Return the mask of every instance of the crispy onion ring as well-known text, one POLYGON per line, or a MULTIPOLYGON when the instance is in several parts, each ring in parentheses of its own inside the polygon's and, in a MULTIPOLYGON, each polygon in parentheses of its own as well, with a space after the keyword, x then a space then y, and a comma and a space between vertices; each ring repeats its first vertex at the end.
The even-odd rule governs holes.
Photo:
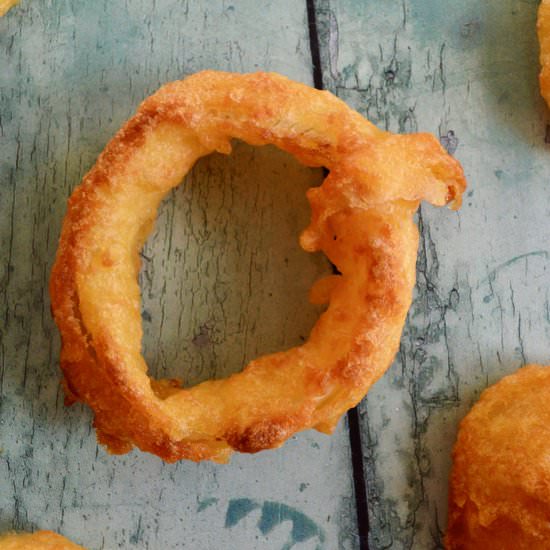
POLYGON ((24 533, 17 534, 15 533, 8 533, 0 536, 0 550, 83 550, 83 547, 75 544, 64 537, 53 532, 44 530, 36 532, 32 534, 24 533))
POLYGON ((0 0, 0 17, 1 17, 6 14, 9 10, 19 2, 19 0, 0 0))
POLYGON ((450 482, 449 515, 445 547, 450 550, 468 549, 491 550, 541 550, 549 548, 550 534, 550 420, 550 367, 530 365, 505 378, 485 391, 461 423, 453 455, 453 465, 450 482))
POLYGON ((418 233, 412 219, 421 198, 440 206, 450 202, 458 208, 465 183, 461 168, 429 134, 396 136, 379 130, 328 92, 318 91, 275 74, 239 74, 204 72, 166 85, 142 103, 138 111, 116 135, 70 198, 50 286, 53 312, 62 336, 61 362, 68 398, 86 402, 94 410, 98 439, 113 453, 127 453, 134 445, 170 461, 181 459, 226 461, 233 449, 248 453, 279 446, 292 434, 307 427, 330 433, 343 413, 359 402, 371 385, 384 373, 395 355, 414 286, 418 233), (159 203, 169 190, 179 183, 198 158, 214 151, 230 153, 230 138, 238 138, 252 145, 275 144, 308 166, 325 166, 331 171, 321 187, 308 190, 313 219, 299 241, 306 251, 322 250, 342 274, 318 282, 311 291, 312 302, 330 302, 303 346, 253 360, 243 371, 223 380, 207 381, 186 390, 169 381, 150 380, 140 349, 142 333, 138 282, 139 251, 151 229, 159 203))
POLYGON ((537 29, 540 47, 540 58, 541 70, 539 78, 541 94, 550 107, 550 0, 542 0, 539 6, 537 22, 537 29))

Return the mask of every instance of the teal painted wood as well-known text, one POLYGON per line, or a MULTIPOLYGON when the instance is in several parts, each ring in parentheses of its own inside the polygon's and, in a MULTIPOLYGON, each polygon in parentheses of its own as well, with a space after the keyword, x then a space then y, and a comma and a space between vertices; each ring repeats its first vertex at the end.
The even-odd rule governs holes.
POLYGON ((437 0, 321 0, 317 2, 325 85, 384 129, 403 132, 430 131, 463 163, 470 186, 459 214, 422 205, 419 218, 421 233, 416 291, 396 363, 368 395, 361 408, 365 464, 367 469, 372 549, 441 548, 446 519, 447 480, 450 467, 450 454, 459 421, 486 386, 528 362, 548 362, 550 357, 548 216, 550 209, 550 153, 545 137, 548 112, 537 92, 538 52, 534 27, 538 2, 505 0, 449 2, 437 0))
MULTIPOLYGON (((0 376, 0 530, 51 528, 92 549, 105 548, 357 548, 356 527, 347 430, 342 424, 331 439, 315 433, 300 434, 278 451, 235 457, 230 465, 180 463, 167 466, 153 456, 137 453, 114 458, 97 446, 88 409, 78 406, 64 408, 58 368, 59 339, 49 312, 47 284, 68 195, 117 129, 143 98, 165 82, 208 67, 235 71, 274 70, 311 84, 312 77, 305 6, 291 1, 190 2, 170 0, 152 2, 24 1, 0 21, 0 299, 1 307, 0 376)), ((155 231, 143 253, 144 352, 155 375, 180 375, 189 383, 237 371, 253 356, 300 343, 319 312, 305 306, 307 288, 328 266, 323 259, 299 251, 296 238, 309 217, 303 191, 321 180, 321 172, 303 168, 287 156, 268 148, 256 150, 240 144, 230 159, 217 156, 199 162, 185 186, 175 191, 162 206, 155 231)))

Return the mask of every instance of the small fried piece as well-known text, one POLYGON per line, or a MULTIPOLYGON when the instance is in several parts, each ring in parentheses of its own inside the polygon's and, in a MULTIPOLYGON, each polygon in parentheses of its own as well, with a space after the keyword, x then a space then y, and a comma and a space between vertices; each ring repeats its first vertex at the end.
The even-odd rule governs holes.
POLYGON ((14 6, 20 1, 18 0, 0 0, 0 17, 4 15, 14 6))
POLYGON ((550 106, 550 0, 542 0, 539 6, 537 22, 537 30, 540 47, 540 57, 541 71, 539 77, 541 93, 547 104, 550 106))
POLYGON ((50 284, 52 311, 62 336, 61 366, 69 399, 84 401, 92 407, 99 439, 112 453, 124 453, 136 446, 170 461, 181 459, 226 461, 233 450, 255 452, 279 446, 295 432, 310 428, 330 433, 344 412, 355 405, 391 364, 397 349, 414 287, 418 232, 412 220, 421 199, 458 208, 465 185, 462 169, 430 134, 394 135, 378 129, 336 97, 275 74, 236 74, 206 71, 167 85, 148 98, 107 146, 97 162, 71 196, 50 284), (197 159, 214 151, 230 153, 232 137, 254 145, 274 144, 308 166, 325 166, 331 172, 322 185, 307 192, 312 209, 311 223, 301 236, 301 247, 310 252, 322 250, 342 275, 316 287, 312 299, 330 303, 303 346, 255 359, 241 372, 223 380, 208 381, 188 389, 150 380, 141 351, 140 289, 138 285, 139 251, 152 226, 160 200, 181 181, 197 159))
POLYGON ((0 550, 83 550, 83 547, 73 543, 64 537, 51 531, 42 530, 32 534, 24 533, 7 533, 0 536, 0 550))
POLYGON ((447 550, 541 550, 550 548, 550 367, 531 365, 523 368, 484 391, 478 402, 462 421, 453 453, 453 466, 450 479, 449 514, 446 542, 447 550))

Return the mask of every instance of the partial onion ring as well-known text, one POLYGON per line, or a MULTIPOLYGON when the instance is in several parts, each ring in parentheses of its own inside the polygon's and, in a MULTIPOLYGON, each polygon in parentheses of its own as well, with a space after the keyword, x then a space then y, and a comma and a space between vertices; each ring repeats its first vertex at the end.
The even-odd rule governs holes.
POLYGON ((540 47, 540 58, 541 70, 539 78, 541 93, 547 104, 550 105, 550 0, 542 0, 539 6, 537 22, 537 29, 540 47))
POLYGON ((461 423, 453 454, 453 465, 450 483, 449 514, 446 542, 447 550, 469 549, 474 550, 541 550, 549 548, 550 529, 550 367, 530 365, 505 378, 482 393, 481 397, 461 423))
POLYGON ((252 452, 280 446, 292 433, 309 428, 331 433, 342 414, 357 403, 391 363, 396 352, 414 286, 418 233, 412 219, 421 199, 458 208, 465 183, 461 168, 429 134, 395 135, 381 131, 328 92, 319 91, 277 75, 261 73, 243 75, 208 71, 166 85, 142 103, 136 115, 118 132, 70 198, 50 287, 53 312, 62 336, 61 362, 68 399, 84 401, 94 410, 98 438, 112 453, 124 453, 136 446, 170 461, 181 459, 226 461, 233 450, 252 452), (230 153, 232 137, 254 145, 274 144, 309 166, 325 166, 331 172, 322 185, 307 192, 312 208, 312 221, 301 237, 301 246, 308 251, 322 250, 342 274, 315 284, 311 299, 330 303, 303 346, 253 360, 243 371, 223 380, 209 381, 185 390, 172 381, 150 380, 141 351, 140 291, 137 280, 140 263, 138 253, 152 227, 158 205, 167 192, 179 183, 197 159, 214 151, 230 153))
POLYGON ((51 531, 39 531, 32 534, 24 533, 17 534, 15 533, 8 533, 0 536, 0 550, 83 550, 83 547, 75 544, 64 537, 51 531))
POLYGON ((20 1, 18 0, 0 0, 0 17, 4 15, 14 6, 20 1))

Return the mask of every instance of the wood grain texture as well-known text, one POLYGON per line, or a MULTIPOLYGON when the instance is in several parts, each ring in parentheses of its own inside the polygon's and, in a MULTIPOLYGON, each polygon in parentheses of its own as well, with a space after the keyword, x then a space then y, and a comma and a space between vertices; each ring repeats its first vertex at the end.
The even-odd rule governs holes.
MULTIPOLYGON (((314 433, 302 433, 278 451, 234 458, 229 466, 185 463, 165 465, 155 457, 137 453, 113 458, 97 446, 88 410, 79 406, 65 409, 59 383, 58 336, 50 316, 47 285, 67 198, 108 140, 142 99, 163 83, 207 67, 235 71, 274 70, 310 84, 312 79, 305 6, 291 1, 190 2, 171 0, 128 2, 26 1, 0 20, 0 314, 0 530, 51 528, 90 548, 357 548, 348 436, 343 424, 331 439, 314 433)), ((199 162, 186 182, 163 203, 156 228, 142 255, 144 351, 154 375, 182 376, 188 384, 237 371, 253 356, 300 343, 319 312, 307 305, 306 288, 328 267, 323 258, 300 252, 296 241, 309 216, 303 191, 321 180, 321 172, 303 168, 286 155, 269 148, 257 149, 237 144, 233 157, 214 156, 199 162)))
POLYGON ((550 348, 548 225, 550 153, 544 139, 548 115, 537 90, 538 55, 534 25, 538 2, 505 0, 450 2, 435 0, 400 0, 363 2, 354 0, 320 0, 316 3, 320 30, 325 85, 384 129, 403 132, 428 131, 437 134, 443 144, 463 163, 470 185, 462 210, 456 214, 423 206, 418 217, 421 232, 416 293, 396 363, 364 400, 361 411, 371 530, 370 549, 441 548, 446 518, 447 479, 450 467, 450 454, 458 423, 485 387, 527 362, 549 362, 550 348))

